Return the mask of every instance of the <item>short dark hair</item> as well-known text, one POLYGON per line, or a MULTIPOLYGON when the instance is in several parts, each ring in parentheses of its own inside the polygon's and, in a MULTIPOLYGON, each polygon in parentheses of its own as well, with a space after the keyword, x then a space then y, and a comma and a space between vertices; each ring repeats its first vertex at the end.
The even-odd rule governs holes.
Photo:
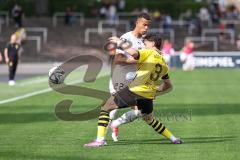
POLYGON ((151 20, 151 16, 147 13, 140 13, 137 17, 137 19, 142 18, 143 18, 147 20, 151 20))
POLYGON ((160 35, 158 34, 149 33, 143 38, 145 39, 152 42, 155 42, 155 47, 160 50, 162 47, 162 39, 160 35))

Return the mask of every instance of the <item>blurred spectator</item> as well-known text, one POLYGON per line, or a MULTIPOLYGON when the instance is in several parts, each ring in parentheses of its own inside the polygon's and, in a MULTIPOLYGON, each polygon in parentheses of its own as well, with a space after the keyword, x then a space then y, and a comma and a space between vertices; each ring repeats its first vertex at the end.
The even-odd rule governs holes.
POLYGON ((219 26, 219 28, 221 31, 219 35, 219 39, 220 41, 224 41, 225 39, 225 31, 224 33, 225 29, 225 24, 224 23, 220 23, 219 26))
POLYGON ((115 22, 117 18, 116 11, 117 13, 117 10, 115 4, 111 4, 108 9, 107 14, 108 20, 110 25, 113 25, 115 22))
POLYGON ((199 17, 197 15, 197 17, 192 19, 189 23, 188 28, 188 33, 189 35, 193 35, 195 33, 197 36, 201 36, 202 30, 202 23, 199 17))
POLYGON ((73 21, 73 19, 74 13, 71 7, 69 6, 66 7, 65 16, 65 24, 68 25, 72 25, 73 21))
POLYGON ((165 40, 164 40, 162 49, 164 60, 165 58, 166 63, 168 63, 169 65, 172 56, 175 54, 175 51, 171 42, 167 39, 165 40))
POLYGON ((233 32, 236 32, 235 27, 235 21, 238 20, 239 16, 239 12, 236 6, 234 5, 230 5, 232 6, 229 6, 225 15, 227 16, 225 16, 226 20, 226 24, 225 24, 228 29, 231 29, 235 31, 233 32))
POLYGON ((77 16, 76 15, 77 11, 77 7, 78 6, 74 5, 72 7, 72 12, 73 14, 71 20, 72 24, 75 24, 77 21, 77 16))
POLYGON ((18 28, 22 27, 22 21, 23 11, 21 6, 17 4, 15 4, 11 12, 13 18, 16 26, 18 28))
POLYGON ((141 11, 143 13, 148 13, 149 11, 147 7, 143 7, 141 11))
POLYGON ((238 9, 235 5, 231 5, 230 7, 229 5, 229 8, 226 14, 227 19, 237 20, 239 17, 239 10, 238 9))
POLYGON ((180 55, 180 59, 183 64, 182 68, 183 68, 184 71, 190 71, 194 69, 195 67, 195 61, 193 53, 194 45, 194 43, 189 39, 187 39, 184 45, 184 46, 181 51, 180 55))
POLYGON ((6 46, 4 51, 5 61, 8 65, 9 69, 9 80, 8 84, 11 86, 15 85, 15 81, 14 80, 16 72, 19 59, 19 54, 20 44, 17 43, 17 38, 15 34, 13 34, 10 39, 10 43, 6 44, 8 45, 6 46))
POLYGON ((193 35, 193 31, 196 27, 193 20, 191 20, 188 25, 188 35, 193 35))
POLYGON ((218 0, 212 0, 210 3, 209 7, 211 18, 213 22, 218 23, 220 19, 221 13, 219 7, 218 0))
POLYGON ((16 35, 16 40, 17 38, 16 42, 19 44, 22 44, 23 41, 26 40, 26 35, 27 37, 26 32, 27 31, 23 28, 21 28, 17 30, 14 34, 16 35))
POLYGON ((107 16, 107 9, 105 5, 102 5, 99 12, 100 12, 100 17, 102 18, 106 18, 107 16))
POLYGON ((21 57, 21 55, 24 51, 23 46, 22 48, 23 44, 23 43, 26 39, 27 34, 26 36, 26 30, 23 28, 21 28, 17 30, 14 34, 16 37, 16 43, 20 44, 19 54, 21 57))
POLYGON ((162 24, 163 22, 163 27, 164 31, 166 31, 170 29, 171 29, 172 23, 172 17, 168 14, 164 14, 162 17, 162 22, 163 20, 162 24))
POLYGON ((193 16, 192 10, 190 9, 189 8, 186 12, 181 15, 181 19, 188 21, 192 21, 191 20, 193 16))
POLYGON ((125 0, 119 0, 118 3, 118 8, 120 12, 124 11, 125 9, 125 4, 126 6, 125 0))
POLYGON ((218 0, 218 6, 220 14, 220 17, 224 17, 226 13, 227 4, 226 0, 218 0))
POLYGON ((155 10, 152 14, 153 15, 153 19, 156 21, 159 21, 161 18, 161 12, 159 10, 155 10))
POLYGON ((210 19, 210 17, 208 9, 204 7, 202 7, 199 12, 199 17, 201 21, 209 21, 210 19))

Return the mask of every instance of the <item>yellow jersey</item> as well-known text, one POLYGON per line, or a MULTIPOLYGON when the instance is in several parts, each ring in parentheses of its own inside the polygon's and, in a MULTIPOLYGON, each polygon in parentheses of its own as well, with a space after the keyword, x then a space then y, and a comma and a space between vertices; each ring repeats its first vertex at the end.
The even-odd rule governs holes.
POLYGON ((139 51, 139 57, 137 65, 136 77, 134 79, 129 85, 129 89, 134 93, 148 99, 154 99, 156 94, 158 82, 158 80, 167 74, 168 74, 168 68, 167 64, 164 59, 161 52, 159 51, 154 50, 150 49, 142 49, 140 50, 139 51))

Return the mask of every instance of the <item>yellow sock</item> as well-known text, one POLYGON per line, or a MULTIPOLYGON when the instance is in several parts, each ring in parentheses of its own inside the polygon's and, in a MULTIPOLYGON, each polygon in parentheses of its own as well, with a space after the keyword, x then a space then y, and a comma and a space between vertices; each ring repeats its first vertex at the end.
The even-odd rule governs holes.
POLYGON ((163 124, 158 120, 154 117, 151 121, 148 122, 148 126, 149 124, 157 133, 161 134, 168 139, 172 140, 171 141, 176 139, 172 133, 163 125, 165 124, 163 124))
POLYGON ((173 135, 172 134, 166 127, 165 129, 162 133, 162 135, 168 139, 171 139, 169 138, 173 135))
POLYGON ((98 126, 97 137, 98 140, 104 140, 106 132, 106 127, 100 126, 98 126))
POLYGON ((109 112, 102 110, 101 109, 99 118, 98 123, 97 137, 97 141, 101 141, 105 139, 106 129, 107 125, 108 127, 109 119, 109 112))

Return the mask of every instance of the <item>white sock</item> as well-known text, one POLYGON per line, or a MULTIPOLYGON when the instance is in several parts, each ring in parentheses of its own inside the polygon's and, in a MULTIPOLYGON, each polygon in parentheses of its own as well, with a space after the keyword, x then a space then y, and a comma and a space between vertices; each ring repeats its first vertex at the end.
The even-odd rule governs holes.
POLYGON ((118 109, 116 109, 112 110, 109 114, 109 119, 112 120, 114 119, 117 113, 118 109))
POLYGON ((103 141, 104 139, 104 137, 97 137, 96 141, 99 142, 103 141))
POLYGON ((117 128, 118 127, 123 124, 128 123, 133 121, 139 117, 141 116, 141 111, 139 110, 131 110, 125 113, 120 117, 117 119, 112 121, 112 126, 117 128))
POLYGON ((173 134, 172 136, 171 134, 170 139, 172 142, 176 140, 177 139, 173 134))

